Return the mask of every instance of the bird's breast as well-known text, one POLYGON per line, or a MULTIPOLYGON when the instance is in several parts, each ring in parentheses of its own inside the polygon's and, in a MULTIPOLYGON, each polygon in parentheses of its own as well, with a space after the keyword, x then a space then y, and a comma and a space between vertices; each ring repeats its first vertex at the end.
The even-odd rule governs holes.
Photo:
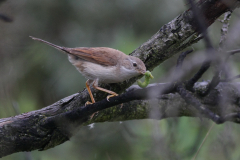
POLYGON ((74 57, 69 56, 69 60, 84 77, 88 79, 93 80, 98 79, 99 81, 99 83, 118 83, 131 78, 137 75, 138 73, 128 70, 121 66, 115 65, 117 66, 105 66, 97 64, 83 60, 78 60, 74 59, 74 57))

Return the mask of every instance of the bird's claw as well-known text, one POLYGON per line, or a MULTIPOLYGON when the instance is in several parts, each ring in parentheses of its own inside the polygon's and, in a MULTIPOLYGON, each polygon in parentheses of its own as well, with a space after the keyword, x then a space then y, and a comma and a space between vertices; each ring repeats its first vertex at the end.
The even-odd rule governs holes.
POLYGON ((97 112, 98 114, 98 111, 94 113, 90 116, 90 120, 92 120, 92 119, 97 112))
POLYGON ((119 95, 117 94, 114 94, 107 96, 107 101, 109 101, 109 98, 114 97, 119 95))
POLYGON ((94 104, 91 102, 87 101, 85 104, 85 106, 89 105, 90 104, 94 104))
POLYGON ((107 101, 109 101, 109 98, 114 97, 119 95, 117 94, 114 94, 107 96, 107 101))
MULTIPOLYGON (((91 102, 87 101, 85 104, 85 106, 89 105, 90 104, 94 104, 91 102)), ((90 117, 90 120, 93 118, 96 113, 99 113, 97 112, 93 113, 90 117)))

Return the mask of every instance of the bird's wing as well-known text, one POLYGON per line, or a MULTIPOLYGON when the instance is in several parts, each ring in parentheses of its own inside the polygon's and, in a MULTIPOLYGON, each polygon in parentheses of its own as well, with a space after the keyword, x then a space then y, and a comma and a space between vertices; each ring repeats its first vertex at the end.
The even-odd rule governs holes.
POLYGON ((41 39, 30 36, 33 40, 35 40, 40 41, 49 45, 59 50, 64 52, 78 57, 81 59, 94 63, 106 66, 113 66, 117 65, 119 58, 121 58, 126 55, 122 52, 111 48, 103 47, 89 48, 85 47, 75 48, 70 48, 58 46, 56 45, 41 39))
POLYGON ((113 66, 117 65, 118 60, 121 56, 125 55, 125 54, 117 50, 111 48, 103 47, 90 48, 84 47, 80 47, 82 48, 65 48, 65 52, 66 51, 70 54, 78 57, 81 59, 94 63, 106 66, 113 66))

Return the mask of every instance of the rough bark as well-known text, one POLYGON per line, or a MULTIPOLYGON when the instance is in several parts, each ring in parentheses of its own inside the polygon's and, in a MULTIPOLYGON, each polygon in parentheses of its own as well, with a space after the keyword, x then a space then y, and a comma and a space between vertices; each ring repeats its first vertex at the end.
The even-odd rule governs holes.
MULTIPOLYGON (((192 116, 198 116, 202 113, 197 113, 192 107, 187 105, 177 94, 173 94, 175 89, 162 90, 163 86, 169 84, 161 84, 151 88, 151 86, 145 89, 134 91, 129 91, 117 97, 112 97, 109 103, 105 98, 106 94, 96 92, 96 100, 100 101, 95 104, 85 107, 84 103, 90 99, 86 90, 70 96, 40 110, 30 112, 8 118, 0 119, 0 157, 21 151, 44 150, 58 145, 68 140, 74 133, 77 127, 94 123, 108 121, 120 121, 135 119, 141 119, 150 118, 159 119, 171 117, 192 116), (160 114, 154 115, 149 117, 149 113, 154 108, 158 110, 160 114), (150 94, 152 98, 159 98, 161 99, 149 101, 148 92, 152 92, 152 88, 154 88, 154 94, 150 94), (99 111, 93 119, 89 121, 89 115, 99 111), (155 92, 158 90, 162 92, 155 92), (166 93, 163 95, 159 94, 166 93)), ((151 71, 155 67, 178 52, 201 39, 195 26, 195 22, 193 18, 191 9, 189 9, 164 26, 146 42, 132 52, 132 55, 141 58, 146 65, 147 69, 151 71)), ((210 109, 220 115, 239 112, 239 89, 238 91, 239 84, 221 83, 206 97, 201 101, 210 109), (220 104, 222 97, 226 97, 224 100, 224 111, 220 104)), ((234 0, 223 1, 219 0, 202 0, 198 3, 198 7, 203 11, 204 18, 209 26, 220 16, 227 11, 232 10, 239 6, 240 1, 234 0)), ((140 77, 136 77, 122 83, 103 86, 120 94, 130 86, 140 77)), ((202 84, 197 86, 199 93, 208 84, 202 84)), ((233 119, 234 122, 239 123, 239 119, 233 119)))

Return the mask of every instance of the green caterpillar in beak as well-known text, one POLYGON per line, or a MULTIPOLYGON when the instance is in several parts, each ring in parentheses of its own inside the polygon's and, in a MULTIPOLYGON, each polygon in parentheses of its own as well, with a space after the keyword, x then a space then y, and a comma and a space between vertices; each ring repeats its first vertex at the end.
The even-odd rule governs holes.
POLYGON ((151 78, 152 80, 154 78, 151 73, 150 71, 146 71, 145 74, 145 80, 146 81, 142 82, 139 80, 137 80, 137 84, 142 88, 145 88, 149 83, 151 78))

